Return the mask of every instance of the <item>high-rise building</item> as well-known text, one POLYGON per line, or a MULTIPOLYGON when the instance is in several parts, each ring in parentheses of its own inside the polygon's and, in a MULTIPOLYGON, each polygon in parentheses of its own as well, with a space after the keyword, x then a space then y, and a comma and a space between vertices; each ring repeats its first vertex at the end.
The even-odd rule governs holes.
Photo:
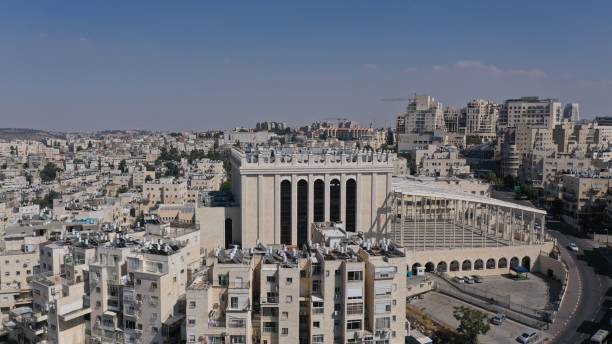
POLYGON ((499 125, 502 127, 516 127, 520 125, 525 125, 531 128, 552 128, 557 124, 561 123, 563 119, 563 111, 562 104, 556 99, 541 99, 538 97, 522 97, 517 99, 510 99, 506 100, 500 111, 499 125))
POLYGON ((399 134, 418 133, 416 134, 430 133, 445 128, 444 115, 444 106, 433 97, 426 95, 416 95, 409 103, 405 114, 399 115, 397 119, 397 133, 399 134))
POLYGON ((466 135, 479 137, 484 141, 490 141, 496 139, 496 127, 499 115, 500 106, 497 104, 486 100, 478 99, 468 102, 466 109, 466 135))

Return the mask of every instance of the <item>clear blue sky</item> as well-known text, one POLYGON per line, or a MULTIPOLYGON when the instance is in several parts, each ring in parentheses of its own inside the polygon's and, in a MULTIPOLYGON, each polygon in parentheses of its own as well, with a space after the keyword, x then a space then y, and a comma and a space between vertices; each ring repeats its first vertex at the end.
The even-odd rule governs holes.
POLYGON ((132 128, 174 130, 195 130, 253 125, 257 120, 283 120, 295 125, 326 117, 350 117, 364 124, 391 125, 406 103, 380 100, 407 96, 414 93, 432 94, 445 104, 460 106, 475 96, 500 101, 506 98, 527 95, 559 98, 562 102, 580 102, 585 116, 612 114, 612 1, 210 1, 79 1, 18 1, 3 4, 0 13, 0 127, 23 127, 70 130, 116 128, 132 128))

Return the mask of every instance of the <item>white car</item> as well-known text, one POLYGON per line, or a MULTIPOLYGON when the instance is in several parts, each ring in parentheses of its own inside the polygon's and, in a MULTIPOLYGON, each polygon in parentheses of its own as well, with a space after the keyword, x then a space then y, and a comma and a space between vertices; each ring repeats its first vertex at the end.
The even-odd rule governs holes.
POLYGON ((462 284, 465 282, 462 276, 455 276, 453 279, 454 282, 462 284))
POLYGON ((529 331, 525 332, 520 336, 516 338, 516 341, 523 344, 529 344, 537 342, 539 338, 539 333, 534 330, 527 330, 529 331))
POLYGON ((569 249, 575 252, 578 252, 579 250, 578 246, 575 243, 571 242, 568 246, 569 249))

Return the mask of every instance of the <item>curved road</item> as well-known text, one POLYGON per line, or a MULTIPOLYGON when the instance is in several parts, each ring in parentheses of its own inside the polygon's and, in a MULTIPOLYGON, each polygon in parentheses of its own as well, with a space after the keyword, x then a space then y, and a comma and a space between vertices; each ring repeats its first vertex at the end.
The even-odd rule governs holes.
POLYGON ((555 343, 565 343, 570 344, 586 342, 597 329, 605 327, 609 321, 609 315, 606 314, 612 303, 611 287, 612 265, 598 252, 591 245, 589 241, 576 236, 576 232, 570 227, 558 221, 547 221, 548 233, 556 238, 562 250, 562 255, 568 266, 570 273, 570 280, 567 293, 556 321, 551 328, 555 343), (579 252, 568 251, 567 247, 571 241, 576 243, 579 248, 579 252))
MULTIPOLYGON (((562 256, 568 265, 570 276, 566 296, 555 321, 547 332, 553 337, 553 343, 573 344, 587 343, 594 332, 601 328, 609 329, 612 309, 612 252, 606 258, 601 251, 593 248, 590 240, 584 239, 572 227, 557 220, 547 220, 546 225, 547 232, 558 240, 562 256), (579 248, 579 252, 574 252, 567 249, 570 242, 576 243, 579 248)), ((508 192, 493 191, 492 197, 527 206, 534 206, 529 200, 514 200, 514 193, 508 192)))

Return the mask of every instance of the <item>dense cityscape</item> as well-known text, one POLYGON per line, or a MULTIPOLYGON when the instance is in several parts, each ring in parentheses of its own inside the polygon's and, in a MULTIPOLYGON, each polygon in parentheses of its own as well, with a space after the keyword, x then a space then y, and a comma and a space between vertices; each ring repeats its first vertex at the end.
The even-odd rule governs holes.
POLYGON ((612 338, 612 106, 612 2, 604 0, 472 1, 206 1, 202 0, 5 1, 0 13, 0 344, 611 344, 612 338))
POLYGON ((608 225, 612 219, 611 149, 612 117, 581 120, 579 104, 528 96, 499 103, 475 98, 462 107, 445 106, 428 95, 416 95, 396 119, 396 127, 370 128, 345 118, 322 120, 295 129, 282 122, 259 122, 252 128, 199 132, 110 131, 87 133, 67 133, 14 129, 2 129, 0 147, 0 212, 2 240, 0 273, 3 328, 9 340, 21 343, 281 343, 403 343, 406 337, 424 343, 428 335, 438 342, 450 342, 457 334, 442 314, 452 314, 453 309, 426 310, 432 305, 455 304, 461 312, 477 309, 479 314, 496 314, 497 340, 533 333, 540 339, 582 338, 580 315, 567 312, 580 301, 587 314, 600 314, 602 325, 608 316, 598 297, 608 297, 606 286, 582 292, 591 277, 577 259, 584 250, 596 261, 612 263, 608 246, 608 225))

